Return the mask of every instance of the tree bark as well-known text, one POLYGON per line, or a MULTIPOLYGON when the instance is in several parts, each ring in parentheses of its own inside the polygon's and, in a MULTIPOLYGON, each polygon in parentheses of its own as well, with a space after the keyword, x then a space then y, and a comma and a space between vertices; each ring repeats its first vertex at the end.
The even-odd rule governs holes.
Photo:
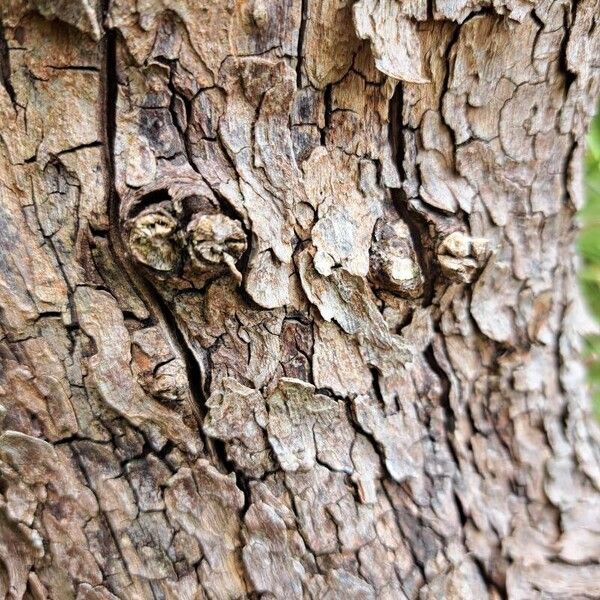
POLYGON ((1 7, 0 85, 0 359, 0 596, 8 598, 103 599, 600 598, 600 453, 585 386, 579 339, 587 324, 576 281, 575 212, 581 204, 581 164, 585 131, 600 91, 600 0, 433 0, 246 0, 150 0, 93 6, 89 0, 9 0, 1 7))

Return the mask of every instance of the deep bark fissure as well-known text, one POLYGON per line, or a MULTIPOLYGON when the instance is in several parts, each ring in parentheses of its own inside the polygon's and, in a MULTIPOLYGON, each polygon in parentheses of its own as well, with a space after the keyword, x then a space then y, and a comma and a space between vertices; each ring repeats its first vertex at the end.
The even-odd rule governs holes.
POLYGON ((11 103, 16 111, 16 95, 11 80, 11 72, 9 51, 4 32, 4 25, 0 22, 0 82, 5 89, 10 99, 11 103))
MULTIPOLYGON (((400 216, 408 226, 419 263, 420 268, 424 276, 425 288, 422 299, 422 305, 426 307, 432 304, 435 293, 435 286, 438 275, 434 260, 434 245, 430 237, 430 226, 425 217, 412 207, 406 194, 402 188, 391 188, 389 191, 394 205, 400 216)), ((403 135, 404 127, 402 116, 403 96, 403 81, 397 83, 389 105, 389 119, 388 134, 392 157, 401 181, 405 181, 406 175, 403 164, 405 156, 405 148, 403 135)))
POLYGON ((302 70, 304 54, 304 43, 306 27, 306 23, 308 16, 308 4, 309 0, 301 0, 301 4, 300 9, 301 13, 300 18, 300 24, 298 34, 296 73, 296 84, 298 89, 303 88, 303 77, 302 70))
MULTIPOLYGON (((138 276, 130 264, 122 240, 119 226, 120 220, 120 200, 114 184, 114 142, 116 131, 116 109, 118 97, 118 78, 116 56, 117 31, 109 29, 106 33, 105 84, 105 115, 108 155, 107 169, 110 175, 109 209, 111 225, 109 231, 110 247, 115 262, 121 266, 134 286, 147 301, 153 313, 157 315, 176 352, 184 360, 192 403, 192 412, 196 416, 197 432, 202 441, 203 445, 223 472, 228 472, 230 465, 223 443, 205 435, 202 425, 206 412, 206 396, 202 388, 203 377, 200 366, 181 329, 159 292, 155 291, 142 277, 138 276)), ((243 478, 237 474, 244 490, 246 488, 243 478)))

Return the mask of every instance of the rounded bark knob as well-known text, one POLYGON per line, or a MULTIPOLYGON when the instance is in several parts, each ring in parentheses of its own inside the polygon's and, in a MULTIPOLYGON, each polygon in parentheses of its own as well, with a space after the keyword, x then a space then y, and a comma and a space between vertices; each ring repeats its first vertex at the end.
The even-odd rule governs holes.
POLYGON ((187 228, 189 253, 195 265, 199 268, 205 270, 210 270, 219 265, 226 265, 238 281, 242 277, 236 266, 236 262, 240 259, 247 247, 247 241, 245 233, 239 222, 222 214, 201 214, 193 217, 187 228))
POLYGON ((142 213, 129 222, 129 247, 134 257, 141 263, 159 271, 170 271, 176 266, 178 259, 177 222, 167 211, 156 209, 151 211, 142 213))

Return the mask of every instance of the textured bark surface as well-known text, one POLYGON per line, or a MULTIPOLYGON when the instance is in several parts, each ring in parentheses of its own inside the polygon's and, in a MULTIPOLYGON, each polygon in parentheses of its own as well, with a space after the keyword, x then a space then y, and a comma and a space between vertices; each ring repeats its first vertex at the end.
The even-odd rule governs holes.
POLYGON ((117 0, 95 7, 90 0, 9 0, 3 3, 0 42, 0 360, 0 596, 13 599, 367 599, 600 598, 600 454, 579 360, 580 336, 586 324, 576 285, 575 212, 580 203, 582 140, 600 88, 600 0, 230 0, 117 0))

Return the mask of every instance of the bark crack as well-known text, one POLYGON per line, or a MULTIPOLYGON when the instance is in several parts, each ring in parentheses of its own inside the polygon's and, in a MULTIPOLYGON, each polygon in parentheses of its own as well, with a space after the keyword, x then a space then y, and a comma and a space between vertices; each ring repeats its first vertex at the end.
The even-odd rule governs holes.
POLYGON ((308 0, 301 0, 301 20, 298 35, 298 37, 296 71, 296 84, 298 89, 302 89, 302 70, 304 54, 304 46, 306 26, 307 22, 308 4, 308 0))
POLYGON ((129 262, 120 233, 120 200, 115 183, 114 149, 116 133, 116 109, 118 98, 118 79, 116 53, 117 43, 117 32, 114 28, 106 31, 105 41, 104 88, 104 100, 106 163, 109 180, 107 185, 109 213, 109 247, 114 260, 126 275, 160 322, 174 349, 184 361, 188 377, 190 393, 192 397, 192 411, 196 418, 198 433, 205 447, 215 460, 216 464, 223 465, 222 452, 216 448, 216 444, 204 434, 202 427, 206 400, 201 388, 201 369, 176 322, 160 296, 142 277, 138 276, 129 262))
POLYGON ((11 79, 10 53, 6 39, 4 29, 4 25, 0 19, 0 82, 4 87, 16 112, 17 105, 16 94, 11 79))

